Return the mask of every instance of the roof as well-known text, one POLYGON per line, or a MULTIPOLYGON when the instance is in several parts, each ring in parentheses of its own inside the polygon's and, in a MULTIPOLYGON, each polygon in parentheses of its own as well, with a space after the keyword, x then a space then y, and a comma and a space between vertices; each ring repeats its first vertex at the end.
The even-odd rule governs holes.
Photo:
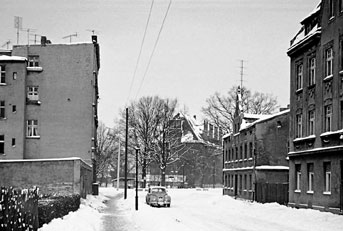
POLYGON ((241 126, 240 132, 242 130, 244 130, 256 124, 258 124, 269 120, 282 115, 285 114, 289 113, 290 111, 290 109, 287 109, 282 111, 271 115, 267 115, 262 118, 251 123, 246 123, 244 127, 241 126))
POLYGON ((301 22, 301 24, 304 24, 305 21, 313 16, 319 12, 321 8, 321 0, 317 5, 313 10, 313 11, 308 14, 301 22))
POLYGON ((23 62, 27 60, 26 57, 16 56, 10 56, 4 55, 0 55, 0 61, 14 61, 23 62))

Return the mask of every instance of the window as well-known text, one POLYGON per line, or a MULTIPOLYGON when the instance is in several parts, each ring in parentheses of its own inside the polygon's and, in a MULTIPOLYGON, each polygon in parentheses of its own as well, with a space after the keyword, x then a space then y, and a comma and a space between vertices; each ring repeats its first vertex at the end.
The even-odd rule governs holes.
POLYGON ((331 131, 332 115, 332 105, 328 105, 324 107, 324 126, 325 132, 330 131, 331 131))
POLYGON ((326 193, 330 193, 331 191, 331 163, 329 162, 324 162, 323 167, 324 165, 324 170, 325 176, 324 183, 325 185, 324 184, 325 189, 324 192, 326 193))
POLYGON ((1 155, 5 154, 5 136, 4 135, 0 135, 0 154, 3 154, 1 155))
POLYGON ((315 58, 311 58, 310 61, 309 79, 309 86, 311 86, 315 84, 315 74, 316 64, 316 60, 315 58))
POLYGON ((296 176, 295 180, 296 180, 295 184, 296 188, 295 190, 300 192, 301 190, 301 164, 296 164, 295 166, 296 176))
POLYGON ((249 178, 249 189, 252 190, 252 176, 250 173, 249 178))
POLYGON ((5 65, 0 65, 0 84, 5 84, 6 82, 6 77, 5 79, 6 74, 5 65))
POLYGON ((244 159, 247 159, 247 143, 245 143, 244 148, 244 159))
POLYGON ((343 37, 340 42, 340 56, 341 54, 340 60, 341 58, 340 62, 341 60, 341 68, 339 69, 343 70, 343 37))
POLYGON ((12 138, 12 146, 14 147, 16 144, 16 139, 14 138, 12 138))
POLYGON ((39 56, 29 56, 28 59, 28 67, 39 67, 39 56))
POLYGON ((249 149, 250 151, 249 150, 250 157, 253 157, 253 145, 251 141, 249 144, 249 149))
POLYGON ((333 52, 332 48, 330 48, 325 51, 325 76, 327 77, 332 75, 333 73, 333 52))
POLYGON ((343 0, 339 0, 339 11, 342 12, 343 12, 343 0))
POLYGON ((12 105, 12 112, 15 113, 16 111, 16 105, 12 105))
POLYGON ((334 15, 334 0, 328 0, 328 9, 329 7, 328 11, 329 9, 328 15, 330 20, 334 15))
POLYGON ((39 137, 38 132, 38 120, 28 120, 27 123, 27 137, 39 137))
POLYGON ((298 138, 302 137, 302 114, 297 114, 296 117, 296 138, 298 138))
POLYGON ((13 72, 13 80, 16 80, 17 78, 17 72, 13 72))
POLYGON ((303 75, 303 64, 299 64, 298 66, 297 64, 296 73, 296 88, 297 90, 302 89, 303 75))
POLYGON ((309 116, 308 120, 309 118, 308 129, 309 129, 308 131, 308 135, 312 135, 316 132, 314 132, 315 128, 315 110, 311 110, 310 112, 309 110, 309 116))
POLYGON ((5 101, 0 101, 0 119, 4 119, 5 117, 5 101))
POLYGON ((27 91, 27 96, 30 101, 38 101, 39 97, 38 96, 38 86, 28 86, 27 89, 28 93, 27 91))
POLYGON ((308 176, 308 191, 309 193, 313 193, 314 189, 313 191, 314 181, 314 169, 313 171, 314 166, 313 163, 309 163, 307 164, 308 176))
POLYGON ((247 176, 245 173, 244 178, 244 190, 248 189, 247 188, 247 176))

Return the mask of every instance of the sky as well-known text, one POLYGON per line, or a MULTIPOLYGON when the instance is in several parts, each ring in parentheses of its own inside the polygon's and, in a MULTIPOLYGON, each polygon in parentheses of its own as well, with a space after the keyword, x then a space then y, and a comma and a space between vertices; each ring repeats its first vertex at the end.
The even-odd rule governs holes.
MULTIPOLYGON (((14 25, 14 16, 23 17, 23 28, 31 28, 31 34, 45 35, 53 44, 70 43, 70 39, 62 37, 77 33, 77 37, 72 37, 72 43, 91 42, 92 29, 96 32, 100 46, 100 57, 101 65, 99 73, 99 120, 109 127, 114 127, 114 121, 130 102, 144 96, 159 96, 163 98, 178 98, 180 109, 187 108, 190 114, 202 118, 201 108, 206 106, 206 99, 216 92, 224 94, 233 86, 240 84, 241 72, 241 60, 243 60, 243 85, 251 90, 272 94, 277 97, 279 105, 283 107, 289 105, 289 59, 286 53, 291 40, 300 28, 300 21, 315 8, 320 0, 172 0, 162 31, 161 27, 170 0, 154 0, 151 15, 138 66, 134 75, 152 0, 36 0, 32 1, 20 0, 3 0, 0 6, 2 27, 0 31, 0 47, 10 39, 13 45, 17 43, 16 32, 14 25), (161 32, 156 47, 155 52, 151 55, 160 30, 161 32), (147 69, 150 56, 152 61, 147 69)), ((27 31, 20 31, 19 44, 33 43, 34 35, 27 36, 27 31)))
POLYGON ((139 191, 138 196, 138 211, 135 210, 135 193, 133 189, 128 190, 127 199, 125 200, 121 197, 114 208, 116 210, 106 209, 108 203, 104 204, 103 201, 108 200, 119 193, 123 193, 122 188, 118 191, 112 187, 107 188, 100 188, 100 196, 87 195, 87 200, 82 200, 81 208, 75 212, 70 212, 66 217, 55 219, 48 224, 43 226, 39 231, 55 231, 59 230, 70 231, 74 230, 93 231, 98 231, 113 230, 113 224, 119 230, 142 231, 154 230, 165 231, 224 231, 228 230, 233 231, 249 230, 254 231, 287 231, 291 230, 304 231, 323 231, 325 230, 336 231, 342 230, 343 216, 325 212, 309 209, 297 209, 284 206, 274 203, 260 204, 242 200, 236 200, 231 197, 222 195, 222 189, 209 189, 206 191, 201 191, 194 189, 169 189, 168 193, 171 197, 171 208, 161 208, 151 207, 145 203, 146 191, 139 191))

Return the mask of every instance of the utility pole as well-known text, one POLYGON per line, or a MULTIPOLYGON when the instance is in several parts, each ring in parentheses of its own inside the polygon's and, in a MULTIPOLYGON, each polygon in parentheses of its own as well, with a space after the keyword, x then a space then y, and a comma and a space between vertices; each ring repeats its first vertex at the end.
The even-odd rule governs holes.
POLYGON ((120 136, 118 136, 118 157, 117 172, 117 191, 119 190, 120 174, 120 136))
POLYGON ((136 177, 136 183, 135 187, 136 191, 135 200, 135 210, 138 210, 138 155, 139 149, 140 148, 136 147, 136 175, 135 173, 136 177))
POLYGON ((128 153, 128 108, 126 108, 126 128, 125 145, 125 163, 124 167, 125 177, 124 182, 125 180, 124 185, 124 199, 127 199, 127 169, 128 153))

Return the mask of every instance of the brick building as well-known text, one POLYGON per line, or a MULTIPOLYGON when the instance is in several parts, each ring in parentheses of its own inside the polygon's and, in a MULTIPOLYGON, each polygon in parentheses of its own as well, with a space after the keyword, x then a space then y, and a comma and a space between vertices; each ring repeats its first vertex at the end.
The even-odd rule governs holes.
POLYGON ((98 89, 98 71, 100 67, 99 52, 99 47, 96 36, 92 36, 93 43, 75 44, 50 44, 43 36, 41 45, 15 45, 9 55, 0 55, 0 70, 1 74, 0 85, 0 160, 27 159, 43 159, 76 157, 81 159, 89 165, 93 164, 92 160, 96 145, 96 132, 98 124, 97 115, 98 89))
POLYGON ((223 136, 223 179, 224 183, 223 194, 235 197, 263 202, 273 202, 286 203, 288 195, 287 193, 288 185, 288 162, 286 158, 288 150, 287 143, 288 143, 289 117, 289 109, 280 110, 280 112, 272 115, 259 115, 243 113, 240 109, 239 95, 240 91, 238 94, 233 129, 233 133, 223 136), (271 197, 270 190, 275 187, 274 197, 271 197))
MULTIPOLYGON (((166 185, 176 187, 217 187, 222 186, 222 152, 221 145, 222 129, 221 129, 207 121, 200 122, 194 115, 193 117, 185 114, 178 113, 171 122, 171 129, 175 135, 178 144, 174 145, 177 146, 183 145, 183 150, 186 151, 181 153, 173 163, 169 165, 166 170, 166 185)), ((147 180, 149 184, 159 184, 161 177, 161 170, 152 163, 148 171, 147 180)), ((171 147, 171 156, 174 156, 174 151, 171 147)))
POLYGON ((302 207, 341 213, 343 209, 343 189, 342 184, 343 176, 343 84, 343 1, 323 0, 310 14, 301 21, 301 29, 293 39, 287 53, 291 61, 290 98, 291 102, 290 113, 290 150, 289 154, 290 170, 289 205, 295 207, 302 207))

